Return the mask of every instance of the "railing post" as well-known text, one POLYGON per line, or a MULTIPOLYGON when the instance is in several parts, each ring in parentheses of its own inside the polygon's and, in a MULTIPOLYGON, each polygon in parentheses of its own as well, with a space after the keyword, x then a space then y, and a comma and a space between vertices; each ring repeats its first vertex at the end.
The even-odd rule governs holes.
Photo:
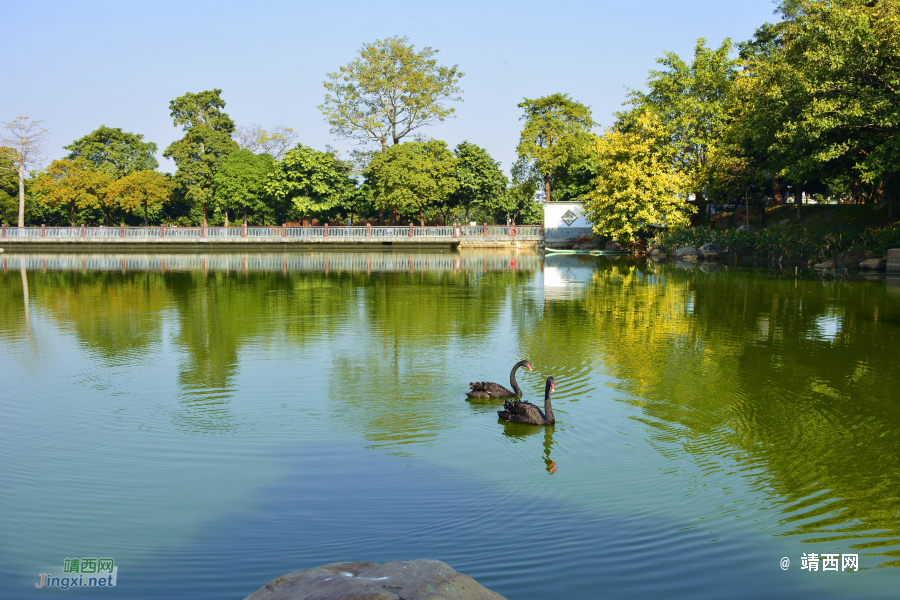
POLYGON ((6 228, 5 224, 6 223, 2 224, 2 235, 0 235, 0 237, 6 238, 6 228))
POLYGON ((246 237, 246 224, 242 223, 241 228, 241 237, 244 238, 246 237))
POLYGON ((282 237, 285 238, 286 238, 286 223, 283 223, 282 228, 282 237))
POLYGON ((201 223, 201 238, 206 238, 206 228, 205 224, 201 223))
POLYGON ((120 237, 123 238, 125 237, 125 229, 124 224, 121 224, 120 227, 120 237))
POLYGON ((328 223, 325 223, 324 226, 324 237, 329 237, 329 227, 328 223))
POLYGON ((164 238, 164 226, 162 223, 160 226, 160 238, 164 238))
POLYGON ((368 222, 366 228, 367 226, 366 236, 367 238, 371 238, 371 224, 369 223, 368 222))
POLYGON ((45 224, 42 223, 41 226, 41 237, 44 238, 45 236, 45 224))
POLYGON ((544 227, 544 223, 542 220, 541 227, 541 237, 543 238, 545 234, 544 227))
POLYGON ((80 237, 83 238, 85 237, 85 226, 82 222, 80 229, 80 237))
POLYGON ((458 225, 454 225, 454 238, 459 238, 460 236, 460 226, 458 225))
POLYGON ((486 238, 488 234, 488 226, 486 222, 484 224, 483 238, 484 237, 486 238))
POLYGON ((412 238, 413 236, 413 225, 414 224, 410 223, 409 230, 409 237, 412 238))

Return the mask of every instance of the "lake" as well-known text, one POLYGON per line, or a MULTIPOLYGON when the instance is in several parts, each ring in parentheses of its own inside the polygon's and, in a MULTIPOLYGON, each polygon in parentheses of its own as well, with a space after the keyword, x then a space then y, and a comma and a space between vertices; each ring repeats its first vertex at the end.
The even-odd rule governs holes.
POLYGON ((807 271, 635 261, 618 257, 554 256, 495 250, 433 253, 349 252, 154 255, 0 254, 0 588, 3 597, 242 598, 279 574, 334 562, 439 559, 512 600, 559 598, 889 598, 900 586, 900 281, 842 279, 807 271), (467 400, 468 382, 487 379, 507 385, 511 365, 523 358, 535 368, 517 372, 526 398, 541 404, 546 376, 556 377, 553 428, 498 421, 502 400, 467 400), (61 570, 67 558, 112 557, 118 570, 116 590, 34 588, 47 566, 61 570), (858 571, 840 564, 855 553, 858 571))

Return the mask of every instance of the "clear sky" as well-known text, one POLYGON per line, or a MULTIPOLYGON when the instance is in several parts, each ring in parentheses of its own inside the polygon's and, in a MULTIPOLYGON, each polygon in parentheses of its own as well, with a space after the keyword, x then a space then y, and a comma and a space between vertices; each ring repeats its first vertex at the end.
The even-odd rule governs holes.
POLYGON ((221 87, 228 114, 239 124, 282 125, 295 128, 302 143, 323 150, 328 143, 345 152, 355 147, 352 142, 335 140, 316 105, 323 103, 325 75, 352 60, 363 43, 405 34, 416 47, 430 46, 439 50, 439 63, 461 67, 464 102, 455 104, 457 116, 424 132, 453 146, 465 139, 486 148, 507 172, 513 161, 520 128, 518 102, 562 91, 590 106, 599 124, 607 126, 625 98, 627 88, 641 88, 657 57, 670 50, 689 60, 698 37, 717 47, 726 36, 737 42, 749 38, 760 23, 777 20, 772 0, 651 0, 575 2, 563 1, 400 2, 212 1, 51 1, 4 2, 4 90, 0 99, 0 122, 25 115, 42 120, 49 131, 48 159, 64 157, 63 147, 103 124, 141 134, 158 145, 161 170, 174 171, 174 164, 162 158, 162 151, 181 135, 169 116, 168 102, 185 93, 221 87))

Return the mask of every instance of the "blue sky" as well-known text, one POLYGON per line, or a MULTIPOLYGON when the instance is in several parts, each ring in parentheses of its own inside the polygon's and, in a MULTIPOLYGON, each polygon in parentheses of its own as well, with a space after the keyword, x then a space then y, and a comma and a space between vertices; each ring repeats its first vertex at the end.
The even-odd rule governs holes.
POLYGON ((0 122, 23 115, 42 120, 51 134, 47 158, 59 158, 68 153, 61 148, 103 124, 137 133, 158 144, 162 171, 175 169, 160 153, 181 134, 169 118, 168 101, 185 93, 221 87, 227 111, 237 124, 284 125, 298 130, 301 142, 322 150, 328 143, 345 152, 356 146, 351 142, 334 139, 317 106, 323 102, 325 74, 351 61, 363 43, 405 34, 418 49, 427 45, 440 50, 439 62, 461 68, 464 103, 455 103, 457 116, 424 132, 453 146, 464 139, 484 147, 508 170, 514 159, 520 126, 519 101, 563 91, 591 107, 599 124, 608 126, 630 88, 641 88, 657 57, 670 50, 688 59, 701 36, 717 47, 726 36, 735 41, 748 39, 759 24, 776 19, 772 0, 633 0, 629 2, 500 2, 275 2, 184 1, 54 2, 4 3, 6 86, 0 102, 0 122))

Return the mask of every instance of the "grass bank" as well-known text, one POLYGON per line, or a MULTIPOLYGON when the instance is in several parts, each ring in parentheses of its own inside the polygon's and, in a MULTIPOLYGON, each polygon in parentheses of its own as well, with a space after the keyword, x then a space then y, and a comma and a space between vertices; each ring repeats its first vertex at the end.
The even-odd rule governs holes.
POLYGON ((787 259, 793 261, 819 261, 833 260, 847 253, 855 253, 869 257, 884 257, 890 248, 900 248, 900 221, 888 221, 886 204, 874 205, 807 205, 803 207, 803 220, 796 221, 796 207, 790 205, 774 207, 757 216, 749 231, 737 228, 742 222, 736 223, 727 215, 726 227, 711 224, 675 231, 663 231, 650 241, 651 246, 661 247, 670 252, 681 247, 692 246, 698 248, 708 243, 717 243, 728 253, 742 258, 763 259, 787 259))

